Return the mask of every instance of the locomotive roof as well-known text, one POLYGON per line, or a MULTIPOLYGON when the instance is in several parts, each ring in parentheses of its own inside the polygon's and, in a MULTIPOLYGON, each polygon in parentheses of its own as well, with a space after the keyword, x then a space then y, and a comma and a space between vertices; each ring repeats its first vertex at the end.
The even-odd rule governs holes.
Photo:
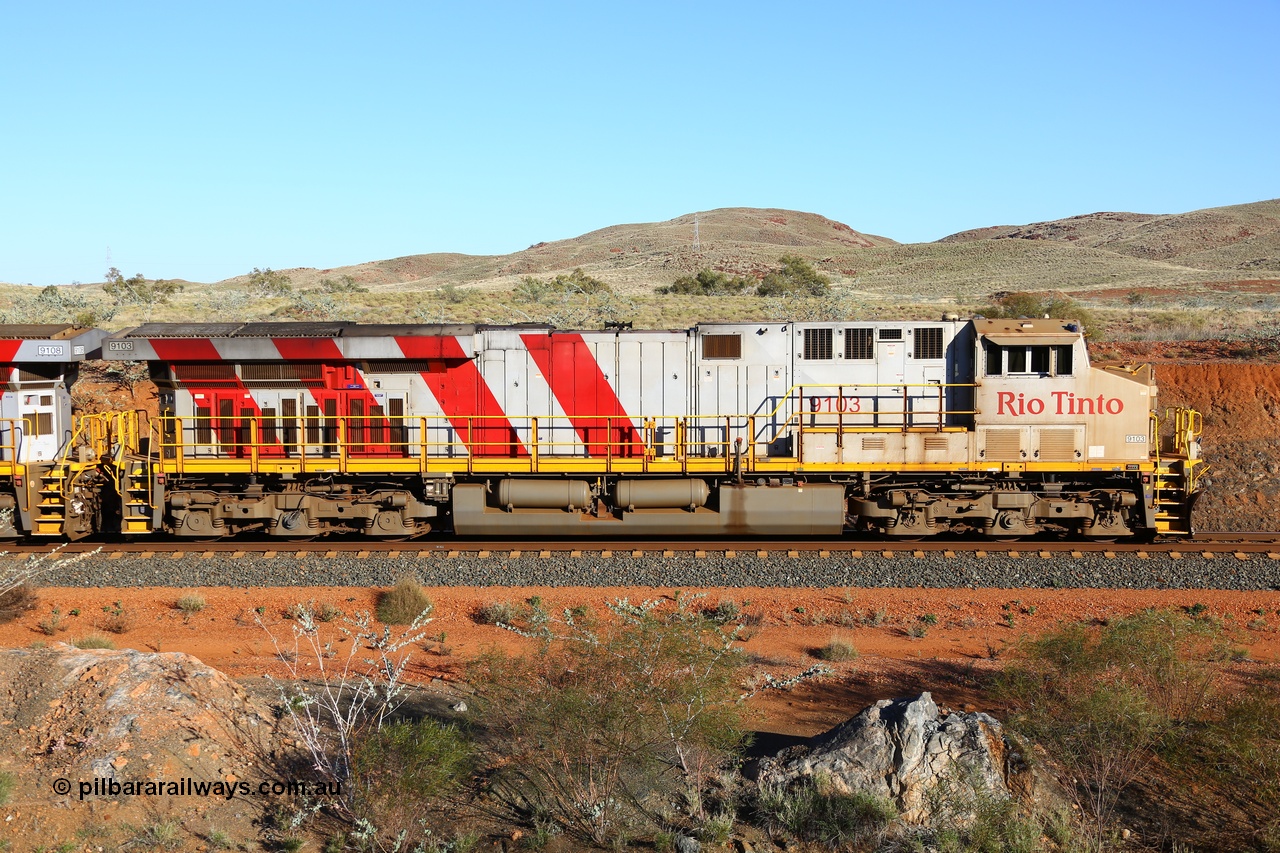
POLYGON ((14 324, 0 325, 0 339, 6 342, 0 349, 0 363, 15 364, 32 362, 55 363, 68 363, 99 357, 101 344, 106 335, 104 331, 65 323, 61 324, 14 324))
POLYGON ((135 338, 280 338, 285 337, 308 338, 430 336, 462 336, 474 334, 475 326, 467 324, 362 324, 347 322, 253 322, 249 323, 149 323, 119 333, 114 337, 135 338))
POLYGON ((0 339, 29 339, 64 340, 75 337, 90 330, 86 328, 67 323, 62 324, 8 324, 0 325, 0 339))
POLYGON ((1026 318, 1012 319, 994 319, 980 318, 973 321, 976 332, 994 343, 1002 345, 1033 344, 1071 344, 1080 339, 1084 331, 1078 322, 1063 320, 1026 318))

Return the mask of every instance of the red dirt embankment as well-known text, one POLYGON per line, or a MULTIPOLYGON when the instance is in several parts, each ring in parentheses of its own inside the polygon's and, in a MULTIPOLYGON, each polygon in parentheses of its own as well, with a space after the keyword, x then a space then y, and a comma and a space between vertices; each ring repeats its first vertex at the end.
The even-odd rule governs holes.
POLYGON ((1204 482, 1205 491, 1196 508, 1195 523, 1199 529, 1242 530, 1275 529, 1280 518, 1280 425, 1280 364, 1232 363, 1176 364, 1164 363, 1157 366, 1160 410, 1177 405, 1190 406, 1204 414, 1204 431, 1201 439, 1203 456, 1211 466, 1204 482))

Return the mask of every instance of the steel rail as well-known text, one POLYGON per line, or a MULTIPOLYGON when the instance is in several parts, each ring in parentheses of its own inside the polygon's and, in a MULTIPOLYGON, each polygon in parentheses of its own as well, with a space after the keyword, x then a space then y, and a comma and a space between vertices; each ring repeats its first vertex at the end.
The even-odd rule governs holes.
POLYGON ((371 539, 322 539, 301 541, 279 538, 237 538, 227 541, 199 542, 170 538, 104 542, 82 541, 59 546, 51 543, 16 542, 0 547, 0 552, 15 557, 53 553, 77 554, 101 549, 104 553, 166 555, 189 553, 222 554, 255 554, 292 552, 348 554, 427 553, 456 554, 490 552, 518 553, 567 552, 573 556, 626 554, 667 555, 714 552, 761 553, 815 552, 825 554, 858 552, 921 553, 1136 553, 1280 553, 1280 532, 1253 531, 1245 532, 1218 531, 1199 533, 1193 537, 1140 542, 1125 541, 1109 542, 1029 538, 1013 541, 940 537, 923 541, 838 537, 822 537, 791 539, 629 539, 623 540, 464 538, 424 538, 400 542, 371 539))

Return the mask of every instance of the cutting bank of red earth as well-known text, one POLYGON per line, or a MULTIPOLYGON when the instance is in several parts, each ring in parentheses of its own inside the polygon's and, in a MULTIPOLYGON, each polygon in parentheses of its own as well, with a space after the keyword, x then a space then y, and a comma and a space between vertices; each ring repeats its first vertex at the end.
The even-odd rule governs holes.
POLYGON ((1194 522, 1199 530, 1274 530, 1280 515, 1280 422, 1280 364, 1231 363, 1162 363, 1157 366, 1161 413, 1167 406, 1189 406, 1201 412, 1204 418, 1203 453, 1211 467, 1203 482, 1204 492, 1195 509, 1194 522))

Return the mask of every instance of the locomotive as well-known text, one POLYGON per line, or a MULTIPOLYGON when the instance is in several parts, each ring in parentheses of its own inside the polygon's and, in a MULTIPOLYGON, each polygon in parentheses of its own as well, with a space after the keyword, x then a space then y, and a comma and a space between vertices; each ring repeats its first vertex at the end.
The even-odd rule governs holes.
POLYGON ((933 321, 706 323, 684 330, 559 330, 543 325, 414 325, 335 323, 150 323, 115 334, 80 329, 60 362, 31 330, 9 329, 17 348, 0 355, 11 371, 0 450, 0 508, 10 508, 8 534, 77 538, 99 530, 213 539, 247 533, 294 539, 341 533, 400 540, 442 530, 463 536, 775 536, 865 533, 911 539, 954 531, 1010 540, 1047 532, 1103 540, 1129 536, 1188 535, 1201 472, 1199 414, 1183 407, 1160 413, 1152 368, 1091 367, 1081 325, 1068 320, 956 318, 933 321), (63 404, 77 364, 74 349, 83 357, 146 362, 158 393, 158 414, 135 411, 73 416, 63 404), (30 405, 47 391, 59 401, 49 424, 30 405), (32 346, 55 366, 33 374, 32 346))

